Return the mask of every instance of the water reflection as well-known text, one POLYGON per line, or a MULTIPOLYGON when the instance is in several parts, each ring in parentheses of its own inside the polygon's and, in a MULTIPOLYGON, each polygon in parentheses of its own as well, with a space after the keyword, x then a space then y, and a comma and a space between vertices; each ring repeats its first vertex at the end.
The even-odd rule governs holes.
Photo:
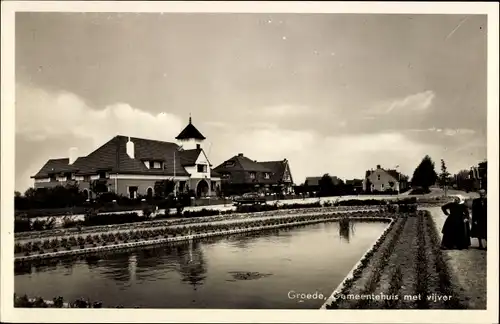
POLYGON ((348 243, 350 242, 352 236, 354 236, 354 229, 355 223, 349 220, 343 220, 338 223, 339 235, 339 237, 348 243))
POLYGON ((179 262, 179 271, 182 277, 182 281, 190 284, 193 288, 193 290, 197 290, 197 285, 202 285, 206 277, 206 271, 207 273, 206 265, 201 248, 200 247, 200 242, 194 242, 190 240, 187 246, 187 253, 181 253, 178 260, 179 262))
POLYGON ((289 290, 313 292, 318 289, 325 294, 329 294, 387 225, 379 223, 356 223, 357 232, 354 236, 354 221, 350 220, 348 226, 340 226, 338 222, 323 223, 278 230, 210 238, 197 241, 183 242, 175 245, 150 247, 118 252, 107 252, 92 256, 82 256, 59 260, 46 260, 35 263, 16 264, 15 290, 17 294, 37 295, 49 299, 59 295, 69 301, 83 296, 101 301, 108 307, 119 305, 126 307, 173 308, 318 308, 322 302, 315 300, 300 302, 287 298, 289 290), (344 241, 349 242, 349 248, 341 247, 344 241))

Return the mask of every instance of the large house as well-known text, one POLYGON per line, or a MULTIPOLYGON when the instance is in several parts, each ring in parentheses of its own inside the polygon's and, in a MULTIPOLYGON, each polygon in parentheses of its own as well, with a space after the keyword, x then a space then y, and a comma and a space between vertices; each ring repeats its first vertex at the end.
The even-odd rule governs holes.
POLYGON ((293 181, 288 161, 287 160, 260 162, 253 160, 243 155, 243 153, 240 153, 225 161, 214 169, 220 175, 222 183, 222 187, 225 194, 229 195, 234 194, 241 194, 249 192, 259 192, 268 193, 273 192, 277 193, 280 192, 287 194, 293 192, 293 181))
POLYGON ((396 170, 392 169, 384 169, 378 164, 375 170, 367 170, 365 174, 365 178, 363 180, 363 190, 365 193, 386 192, 403 192, 408 190, 409 186, 408 181, 408 177, 400 173, 396 170))
POLYGON ((211 165, 202 147, 205 137, 194 127, 190 116, 188 124, 176 138, 177 143, 168 142, 117 135, 88 155, 83 157, 77 157, 75 148, 70 149, 69 158, 55 159, 49 160, 34 177, 35 188, 44 188, 71 183, 76 185, 90 197, 96 181, 103 183, 108 191, 134 199, 140 196, 154 196, 155 184, 163 180, 171 180, 175 182, 176 192, 182 192, 193 189, 198 197, 213 196, 220 187, 220 176, 211 169, 211 165))

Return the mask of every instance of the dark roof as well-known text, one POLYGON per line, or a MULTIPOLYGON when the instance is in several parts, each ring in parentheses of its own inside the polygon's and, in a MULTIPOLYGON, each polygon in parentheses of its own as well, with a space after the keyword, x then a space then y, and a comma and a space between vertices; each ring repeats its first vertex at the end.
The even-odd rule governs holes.
POLYGON ((277 184, 277 178, 273 177, 273 169, 271 168, 271 164, 261 163, 244 156, 242 153, 236 155, 222 163, 213 170, 220 174, 230 174, 229 181, 234 184, 249 184, 253 183, 264 184, 277 184), (250 178, 250 172, 256 172, 256 176, 255 179, 250 178), (269 179, 265 179, 265 173, 271 174, 269 179), (231 161, 234 165, 230 167, 226 165, 231 161))
POLYGON ((196 164, 196 160, 197 160, 202 150, 201 148, 199 149, 184 150, 180 152, 180 160, 182 165, 185 166, 192 166, 196 164))
MULTIPOLYGON (((287 167, 289 168, 288 162, 286 159, 279 161, 271 161, 257 162, 266 168, 267 169, 271 170, 271 178, 272 182, 275 182, 282 181, 286 171, 287 167)), ((289 169, 290 176, 291 179, 291 173, 289 169)), ((292 178, 290 182, 293 182, 292 178)))
POLYGON ((205 138, 192 123, 191 117, 190 116, 188 125, 186 126, 176 138, 176 139, 181 140, 193 139, 204 140, 205 138))
POLYGON ((347 185, 358 186, 362 186, 363 184, 363 180, 359 179, 353 179, 351 180, 346 180, 345 183, 347 185))
POLYGON ((45 166, 33 177, 38 178, 47 176, 49 171, 53 168, 58 172, 63 172, 66 170, 76 172, 77 175, 92 174, 102 170, 119 173, 130 174, 174 175, 174 155, 175 157, 175 174, 181 176, 189 175, 182 165, 178 144, 173 143, 139 138, 129 138, 134 144, 134 159, 130 158, 126 151, 126 144, 128 141, 128 137, 119 135, 113 138, 85 157, 81 157, 76 160, 73 165, 69 165, 69 159, 49 160, 45 166), (151 160, 163 161, 165 164, 165 169, 148 169, 142 161, 151 160), (50 161, 59 161, 55 163, 50 161))
MULTIPOLYGON (((309 186, 319 186, 319 183, 323 176, 319 177, 307 177, 305 181, 305 185, 306 184, 309 186)), ((335 176, 330 176, 334 185, 339 185, 342 181, 342 180, 335 176)))
POLYGON ((227 160, 215 168, 216 172, 227 171, 243 171, 266 172, 272 172, 272 170, 266 167, 260 163, 254 160, 248 158, 241 154, 239 154, 227 160), (234 167, 226 167, 226 163, 234 161, 234 167))
POLYGON ((221 175, 212 169, 211 168, 210 173, 211 177, 220 177, 221 175))
POLYGON ((75 169, 74 165, 69 165, 69 158, 61 158, 57 159, 51 159, 47 161, 45 165, 41 168, 37 174, 33 176, 33 178, 48 177, 49 174, 55 174, 74 171, 75 169))

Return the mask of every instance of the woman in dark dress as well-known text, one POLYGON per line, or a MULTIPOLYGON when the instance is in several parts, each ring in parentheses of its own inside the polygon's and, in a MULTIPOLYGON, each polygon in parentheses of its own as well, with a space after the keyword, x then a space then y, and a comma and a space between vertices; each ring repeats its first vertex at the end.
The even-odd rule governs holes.
POLYGON ((474 199, 472 205, 472 220, 471 237, 474 237, 478 239, 480 249, 484 249, 483 242, 481 241, 485 240, 486 242, 487 234, 487 221, 486 223, 487 215, 487 206, 486 193, 483 189, 479 191, 480 198, 474 199))
POLYGON ((456 197, 455 201, 442 206, 443 213, 448 216, 442 228, 443 237, 441 245, 441 249, 467 249, 471 244, 470 238, 469 215, 468 208, 459 197, 456 197))

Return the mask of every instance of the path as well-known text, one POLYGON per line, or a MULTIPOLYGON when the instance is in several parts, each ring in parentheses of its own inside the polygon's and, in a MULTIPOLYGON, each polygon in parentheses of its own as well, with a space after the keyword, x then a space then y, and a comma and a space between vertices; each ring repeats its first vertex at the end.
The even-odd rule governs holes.
MULTIPOLYGON (((487 289, 486 272, 487 268, 486 263, 486 251, 478 249, 478 243, 477 239, 473 238, 471 247, 467 250, 443 250, 443 256, 450 267, 456 280, 463 291, 469 309, 486 309, 486 293, 487 289)), ((431 213, 441 238, 442 238, 441 230, 446 218, 439 207, 426 208, 431 213)))

